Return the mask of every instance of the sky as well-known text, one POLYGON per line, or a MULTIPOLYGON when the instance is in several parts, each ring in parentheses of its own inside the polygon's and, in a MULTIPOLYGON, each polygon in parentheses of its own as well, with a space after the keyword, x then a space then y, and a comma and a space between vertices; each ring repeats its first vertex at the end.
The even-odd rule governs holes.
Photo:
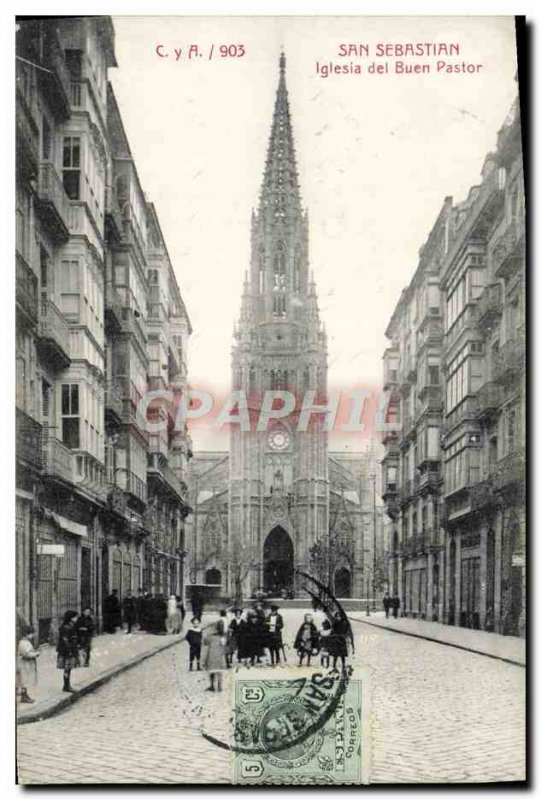
POLYGON ((118 68, 109 71, 143 189, 155 205, 193 328, 188 357, 190 382, 223 394, 229 388, 232 330, 239 311, 243 277, 249 263, 251 210, 257 205, 278 78, 278 57, 283 47, 287 60, 286 73, 302 197, 310 218, 310 256, 329 342, 329 385, 342 388, 357 384, 380 386, 386 327, 401 291, 414 274, 418 253, 448 194, 460 202, 477 182, 486 153, 495 148, 497 134, 516 94, 514 20, 510 17, 178 17, 114 17, 118 68), (459 43, 460 57, 422 58, 375 57, 377 43, 459 43), (437 60, 483 66, 471 74, 436 72, 437 60), (361 64, 362 73, 321 75, 321 65, 361 64), (371 52, 361 58, 339 56, 340 43, 366 44, 371 52), (429 65, 429 74, 395 74, 395 61, 429 65), (372 74, 367 67, 388 62, 389 73, 372 74), (188 58, 190 45, 197 45, 199 55, 188 58))

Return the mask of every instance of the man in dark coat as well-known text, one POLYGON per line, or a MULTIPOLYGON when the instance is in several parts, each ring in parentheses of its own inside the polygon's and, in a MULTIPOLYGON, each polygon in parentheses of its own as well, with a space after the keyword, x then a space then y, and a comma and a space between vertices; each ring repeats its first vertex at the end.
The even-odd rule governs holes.
POLYGON ((105 597, 102 603, 102 608, 104 632, 109 633, 114 633, 116 628, 120 623, 121 612, 117 589, 113 589, 110 595, 105 597))
POLYGON ((144 630, 144 604, 145 592, 143 588, 139 588, 135 600, 135 609, 136 621, 139 626, 139 630, 144 630))
POLYGON ((129 634, 132 632, 132 628, 136 620, 136 600, 132 595, 131 590, 127 590, 126 595, 122 601, 122 610, 124 623, 126 624, 127 628, 126 632, 129 634))
POLYGON ((391 607, 391 602, 392 602, 388 592, 386 591, 383 598, 383 606, 385 613, 387 619, 389 615, 389 611, 391 607))
POLYGON ((165 634, 167 631, 166 625, 167 613, 167 602, 162 592, 155 597, 153 605, 154 632, 160 634, 165 634))
POLYGON ((271 614, 266 618, 267 643, 270 654, 272 665, 280 663, 280 652, 283 646, 282 638, 283 622, 283 617, 278 612, 278 606, 274 604, 270 606, 271 614))
POLYGON ((392 599, 392 609, 393 617, 396 618, 398 617, 398 613, 400 606, 400 600, 399 598, 396 594, 392 599))

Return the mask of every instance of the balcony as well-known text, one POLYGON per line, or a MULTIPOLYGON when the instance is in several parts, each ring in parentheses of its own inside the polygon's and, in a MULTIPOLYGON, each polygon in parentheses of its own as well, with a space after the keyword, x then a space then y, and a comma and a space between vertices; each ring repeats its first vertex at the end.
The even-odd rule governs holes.
POLYGON ((141 316, 137 317, 135 311, 130 308, 122 308, 122 332, 128 334, 132 335, 135 340, 138 344, 142 351, 146 354, 147 342, 146 332, 141 320, 141 316))
POLYGON ((517 222, 510 224, 504 233, 498 240, 493 249, 492 254, 492 263, 495 276, 501 278, 508 278, 520 269, 524 260, 524 236, 525 234, 524 225, 517 222))
POLYGON ((122 328, 122 300, 115 286, 108 280, 105 287, 104 310, 104 314, 105 328, 106 332, 119 333, 122 328))
POLYGON ((407 480, 400 487, 398 491, 398 502, 402 505, 407 504, 415 492, 414 485, 412 480, 407 480))
POLYGON ((68 448, 60 441, 55 437, 48 437, 44 442, 43 452, 44 458, 44 469, 46 474, 50 476, 60 478, 65 481, 72 483, 74 482, 74 470, 73 451, 68 448))
POLYGON ((54 25, 56 21, 52 20, 46 31, 42 41, 44 70, 38 70, 41 89, 48 98, 51 109, 59 121, 67 120, 70 114, 70 76, 54 25))
POLYGON ((38 321, 38 281, 36 276, 20 252, 16 250, 16 296, 17 310, 21 319, 32 326, 36 325, 38 321))
POLYGON ((69 239, 70 209, 70 201, 66 193, 62 182, 53 164, 49 163, 41 163, 39 171, 39 175, 36 208, 48 232, 61 244, 65 243, 69 239))
POLYGON ((484 480, 472 485, 469 487, 470 507, 472 511, 479 511, 494 505, 493 485, 491 480, 484 480))
POLYGON ((418 396, 420 400, 427 400, 429 407, 435 410, 441 410, 443 402, 443 388, 441 383, 431 383, 425 376, 418 387, 418 396))
POLYGON ((426 552, 427 544, 424 535, 418 535, 410 537, 402 543, 401 550, 403 556, 410 557, 422 554, 426 552))
POLYGON ((187 500, 187 487, 184 481, 179 480, 176 475, 167 462, 165 456, 160 453, 147 453, 147 471, 150 476, 158 476, 169 489, 180 498, 183 502, 187 500))
POLYGON ((121 241, 123 234, 123 220, 115 189, 107 185, 105 197, 105 219, 106 231, 117 243, 121 241))
POLYGON ((503 390, 500 385, 492 381, 482 385, 477 394, 475 399, 476 403, 476 415, 478 420, 487 419, 491 419, 497 411, 503 400, 503 390))
POLYGON ((107 497, 107 508, 111 511, 124 516, 127 510, 127 497, 125 492, 117 486, 113 486, 108 492, 107 497))
POLYGON ((106 497, 105 480, 105 468, 103 464, 94 457, 91 453, 78 451, 74 453, 75 467, 75 471, 74 482, 82 489, 92 494, 100 500, 105 501, 106 497))
POLYGON ((44 297, 41 306, 41 317, 39 327, 39 333, 38 348, 42 359, 52 365, 57 369, 64 369, 70 365, 70 338, 68 322, 52 301, 44 297))
POLYGON ((502 310, 502 288, 500 283, 494 283, 486 287, 480 296, 477 305, 478 324, 482 328, 490 330, 501 316, 502 310))
POLYGON ((38 124, 28 104, 21 91, 17 91, 16 120, 16 135, 17 169, 23 174, 34 177, 38 174, 40 155, 40 137, 38 124))
POLYGON ((16 408, 16 456, 18 462, 24 462, 35 469, 39 470, 43 467, 42 456, 42 426, 30 416, 18 408, 16 408))
POLYGON ((495 357, 494 364, 494 380, 501 384, 508 384, 514 382, 525 369, 525 340, 523 335, 517 335, 504 343, 495 357))
MULTIPOLYGON (((438 470, 432 469, 427 469, 419 474, 416 483, 418 490, 422 491, 426 490, 436 492, 440 489, 442 482, 442 478, 438 470)), ((439 464, 441 458, 437 457, 429 458, 431 457, 426 456, 419 466, 432 466, 435 464, 439 464)))
POLYGON ((105 397, 105 419, 107 424, 112 425, 116 425, 122 423, 123 411, 123 402, 124 394, 122 382, 118 381, 110 380, 106 382, 105 397))
POLYGON ((495 492, 500 492, 513 490, 517 488, 517 484, 524 484, 526 479, 525 470, 525 453, 523 449, 510 453, 498 462, 491 476, 492 485, 495 492))

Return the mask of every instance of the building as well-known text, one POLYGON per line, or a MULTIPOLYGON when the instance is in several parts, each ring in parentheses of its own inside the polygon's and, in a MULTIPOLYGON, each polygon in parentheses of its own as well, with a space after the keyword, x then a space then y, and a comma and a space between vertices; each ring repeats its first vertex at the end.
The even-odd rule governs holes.
POLYGON ((92 605, 99 613, 102 597, 115 587, 122 593, 140 587, 144 579, 157 590, 182 589, 183 517, 186 513, 186 493, 182 478, 185 462, 177 453, 186 432, 168 438, 165 465, 176 473, 171 481, 156 479, 153 444, 136 409, 147 391, 153 354, 147 327, 150 264, 157 260, 166 277, 168 318, 162 321, 164 345, 172 357, 166 378, 174 376, 179 390, 187 370, 178 348, 184 353, 190 328, 153 207, 144 199, 108 78, 108 69, 115 66, 113 25, 108 17, 20 20, 17 35, 16 365, 17 369, 16 424, 17 446, 16 494, 17 608, 37 626, 40 642, 49 638, 65 609, 92 605), (146 550, 160 545, 166 561, 159 574, 146 550), (164 510, 158 526, 148 508, 164 510), (153 502, 161 491, 153 488, 155 480, 169 500, 153 502), (162 527, 167 531, 164 542, 159 538, 162 527), (152 486, 150 505, 147 484, 152 486))
POLYGON ((365 569, 365 509, 362 504, 363 485, 357 464, 329 451, 325 412, 327 401, 327 340, 318 309, 315 281, 309 270, 308 216, 301 201, 285 72, 285 56, 280 56, 279 80, 258 208, 251 215, 251 262, 245 277, 239 321, 235 328, 232 358, 232 394, 243 408, 248 425, 231 424, 230 453, 197 453, 192 466, 192 504, 195 509, 190 548, 190 574, 193 582, 220 585, 224 594, 240 596, 262 588, 275 594, 300 587, 295 569, 316 574, 332 585, 337 595, 360 597, 368 590, 365 569), (271 413, 278 403, 284 409, 279 418, 271 413), (262 422, 264 412, 270 412, 268 423, 262 422))
POLYGON ((389 432, 384 435, 383 481, 386 510, 393 520, 390 580, 401 596, 404 614, 507 634, 524 635, 525 626, 525 208, 519 104, 517 99, 498 135, 496 151, 486 156, 480 185, 472 187, 466 200, 456 205, 448 197, 423 249, 413 281, 403 292, 386 332, 391 344, 384 354, 384 382, 388 395, 389 432))

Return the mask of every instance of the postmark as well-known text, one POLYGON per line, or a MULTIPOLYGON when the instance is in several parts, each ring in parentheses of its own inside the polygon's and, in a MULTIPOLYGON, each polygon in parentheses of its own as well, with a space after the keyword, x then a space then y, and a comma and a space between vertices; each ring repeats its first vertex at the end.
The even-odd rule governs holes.
POLYGON ((343 682, 344 677, 328 672, 283 667, 279 670, 260 670, 257 675, 247 670, 234 675, 232 690, 233 716, 232 752, 233 782, 237 784, 280 784, 284 785, 323 784, 353 784, 368 783, 370 758, 370 675, 367 669, 357 669, 343 682))

